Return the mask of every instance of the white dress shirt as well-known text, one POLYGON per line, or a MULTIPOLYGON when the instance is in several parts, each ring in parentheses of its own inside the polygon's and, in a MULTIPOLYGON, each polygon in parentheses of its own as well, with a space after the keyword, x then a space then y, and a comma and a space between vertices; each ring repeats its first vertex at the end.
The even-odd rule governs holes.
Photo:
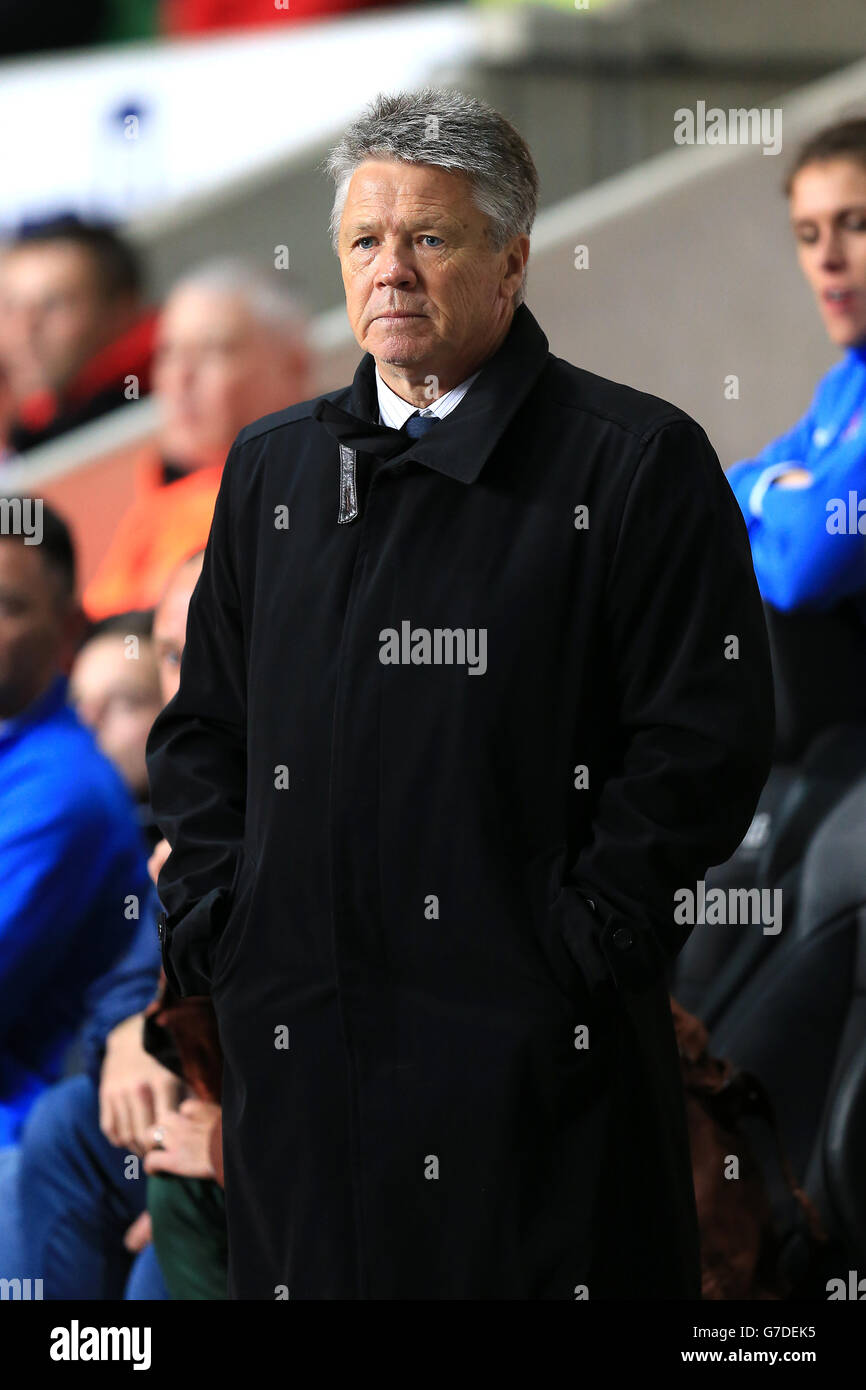
MULTIPOLYGON (((396 394, 381 378, 377 364, 376 369, 376 380, 380 417, 379 423, 397 429, 401 429, 406 420, 419 409, 396 394)), ((420 409, 422 415, 432 415, 442 418, 456 407, 480 372, 480 368, 475 373, 427 406, 420 409)))

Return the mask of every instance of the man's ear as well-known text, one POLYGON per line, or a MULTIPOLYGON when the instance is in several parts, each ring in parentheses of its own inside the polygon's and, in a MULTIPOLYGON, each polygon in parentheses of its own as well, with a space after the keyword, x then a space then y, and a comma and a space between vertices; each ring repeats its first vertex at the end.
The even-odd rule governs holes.
POLYGON ((530 247, 530 238, 525 235, 518 235, 504 248, 506 255, 506 261, 505 272, 503 277, 502 288, 507 297, 513 297, 523 280, 525 268, 528 262, 530 247))

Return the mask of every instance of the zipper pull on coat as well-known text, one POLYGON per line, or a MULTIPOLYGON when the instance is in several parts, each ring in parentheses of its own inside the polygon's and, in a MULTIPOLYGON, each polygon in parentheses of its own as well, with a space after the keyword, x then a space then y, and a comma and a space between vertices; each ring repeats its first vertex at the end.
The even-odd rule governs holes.
POLYGON ((340 497, 338 519, 338 524, 344 524, 350 522, 356 518, 358 514, 356 476, 356 450, 340 443, 340 497))

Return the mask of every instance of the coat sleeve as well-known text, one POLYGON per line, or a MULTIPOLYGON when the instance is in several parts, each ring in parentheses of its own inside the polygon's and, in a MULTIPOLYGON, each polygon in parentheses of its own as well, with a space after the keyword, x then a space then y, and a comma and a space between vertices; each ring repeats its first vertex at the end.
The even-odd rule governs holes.
POLYGON ((766 625, 742 515, 705 432, 687 417, 679 416, 644 438, 622 510, 620 527, 611 561, 603 626, 617 707, 618 753, 597 794, 590 837, 567 872, 555 905, 564 939, 590 983, 643 984, 661 976, 690 932, 674 920, 677 889, 696 889, 707 868, 727 859, 745 835, 771 763, 774 734, 774 701, 766 625))
POLYGON ((178 692, 155 720, 146 746, 153 815, 172 849, 158 879, 159 896, 165 910, 160 923, 163 963, 169 982, 179 996, 209 993, 213 952, 226 920, 244 832, 246 783, 246 670, 232 498, 238 444, 233 445, 225 465, 200 575, 190 602, 178 692))

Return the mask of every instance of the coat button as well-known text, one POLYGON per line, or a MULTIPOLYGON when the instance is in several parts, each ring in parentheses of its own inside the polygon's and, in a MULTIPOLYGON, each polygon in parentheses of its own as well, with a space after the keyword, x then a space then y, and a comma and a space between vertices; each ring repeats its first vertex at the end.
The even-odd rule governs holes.
POLYGON ((634 937, 632 931, 627 927, 619 927, 613 932, 612 937, 613 944, 619 949, 624 950, 630 949, 634 943, 634 937))
POLYGON ((158 914, 157 925, 157 929, 158 939, 161 944, 165 944, 166 930, 166 914, 162 912, 158 914))

